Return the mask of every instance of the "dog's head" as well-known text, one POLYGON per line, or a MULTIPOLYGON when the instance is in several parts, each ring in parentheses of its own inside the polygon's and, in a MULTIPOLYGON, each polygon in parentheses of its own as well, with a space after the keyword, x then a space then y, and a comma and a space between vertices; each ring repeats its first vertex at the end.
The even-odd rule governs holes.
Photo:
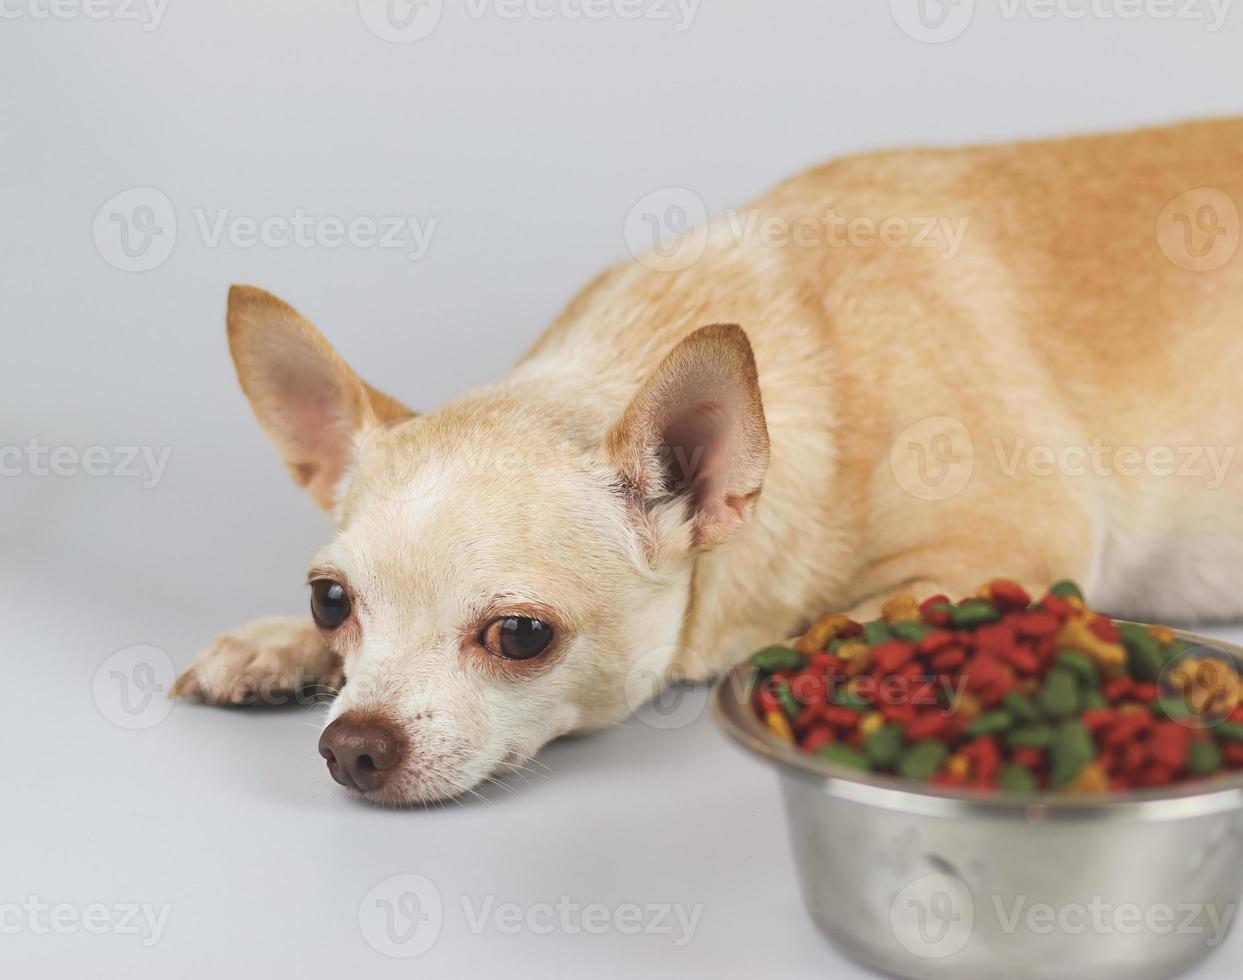
POLYGON ((748 518, 758 498, 768 459, 768 442, 752 353, 743 331, 728 325, 702 328, 676 346, 621 411, 593 393, 592 380, 526 373, 427 415, 416 415, 359 379, 314 328, 289 306, 258 289, 235 286, 229 296, 228 337, 242 387, 293 477, 337 523, 338 533, 313 559, 309 573, 312 612, 327 642, 343 657, 347 684, 333 704, 321 746, 335 778, 381 803, 429 801, 459 794, 506 765, 519 765, 559 734, 620 721, 653 692, 650 677, 674 661, 697 552, 725 541, 748 518))

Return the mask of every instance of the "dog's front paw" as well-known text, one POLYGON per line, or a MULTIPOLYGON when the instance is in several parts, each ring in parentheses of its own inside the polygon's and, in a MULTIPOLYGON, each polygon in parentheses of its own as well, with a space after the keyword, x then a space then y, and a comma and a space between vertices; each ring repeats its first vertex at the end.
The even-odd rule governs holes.
POLYGON ((197 697, 212 704, 283 704, 300 697, 312 698, 335 694, 343 682, 341 661, 324 643, 314 624, 306 618, 268 618, 251 622, 234 631, 220 636, 196 655, 190 666, 176 681, 170 693, 170 697, 197 697))

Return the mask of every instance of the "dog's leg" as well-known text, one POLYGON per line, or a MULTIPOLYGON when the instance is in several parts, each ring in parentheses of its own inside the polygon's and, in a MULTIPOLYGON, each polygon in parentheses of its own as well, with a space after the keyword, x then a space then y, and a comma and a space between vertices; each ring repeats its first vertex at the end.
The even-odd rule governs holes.
POLYGON ((281 617, 257 620, 216 638, 196 655, 190 666, 173 685, 171 697, 196 697, 213 704, 286 704, 300 695, 334 695, 343 682, 342 664, 339 657, 327 647, 312 620, 306 617, 281 617))

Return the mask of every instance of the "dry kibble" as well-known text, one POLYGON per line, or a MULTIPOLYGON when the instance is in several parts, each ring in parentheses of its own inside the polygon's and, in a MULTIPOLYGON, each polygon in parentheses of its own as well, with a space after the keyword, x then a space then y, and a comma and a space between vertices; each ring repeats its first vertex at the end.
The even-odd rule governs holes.
POLYGON ((753 706, 773 736, 840 768, 874 771, 941 786, 1019 794, 1046 791, 1086 794, 1145 789, 1206 778, 1243 767, 1243 713, 1239 675, 1225 654, 1189 656, 1172 629, 1117 623, 1088 609, 1074 583, 1058 582, 1036 601, 1016 582, 997 578, 966 598, 896 596, 883 605, 880 620, 860 624, 839 613, 821 617, 794 647, 767 647, 751 658, 757 682, 753 706), (815 703, 800 703, 793 692, 814 691, 815 703))

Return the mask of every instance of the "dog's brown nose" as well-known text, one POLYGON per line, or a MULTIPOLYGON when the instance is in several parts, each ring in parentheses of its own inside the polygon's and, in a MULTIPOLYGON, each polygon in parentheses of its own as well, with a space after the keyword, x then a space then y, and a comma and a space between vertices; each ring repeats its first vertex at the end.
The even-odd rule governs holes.
POLYGON ((381 788, 396 771, 398 763, 404 753, 405 739, 396 727, 373 715, 358 715, 348 712, 332 722, 323 732, 319 741, 319 751, 326 761, 331 774, 339 784, 365 792, 370 792, 381 788))

